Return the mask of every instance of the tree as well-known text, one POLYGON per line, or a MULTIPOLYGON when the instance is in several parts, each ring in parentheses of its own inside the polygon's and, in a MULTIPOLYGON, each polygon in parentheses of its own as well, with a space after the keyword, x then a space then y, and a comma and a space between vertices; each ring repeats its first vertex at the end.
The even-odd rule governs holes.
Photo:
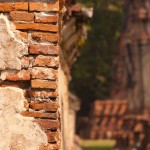
POLYGON ((88 28, 89 28, 88 38, 81 50, 81 54, 77 61, 72 70, 72 75, 73 79, 70 86, 73 91, 79 96, 82 101, 82 108, 80 114, 85 115, 87 114, 87 110, 89 110, 92 102, 97 99, 105 99, 109 97, 111 88, 112 74, 112 62, 118 50, 117 44, 120 33, 121 21, 123 13, 121 3, 116 0, 88 0, 90 1, 85 0, 81 0, 82 3, 87 6, 94 6, 94 15, 90 24, 88 28))

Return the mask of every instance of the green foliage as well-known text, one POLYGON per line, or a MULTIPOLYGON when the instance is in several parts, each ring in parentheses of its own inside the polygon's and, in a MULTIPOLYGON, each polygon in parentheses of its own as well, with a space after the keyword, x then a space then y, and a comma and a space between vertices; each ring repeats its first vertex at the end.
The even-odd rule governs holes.
POLYGON ((112 74, 112 61, 118 50, 118 40, 120 33, 121 22, 123 13, 122 7, 122 3, 120 1, 116 0, 80 0, 80 2, 86 5, 94 7, 94 15, 90 24, 88 38, 81 50, 81 54, 77 61, 72 70, 72 75, 73 79, 70 86, 73 92, 79 96, 82 101, 82 115, 87 114, 87 110, 89 110, 91 102, 96 99, 104 99, 109 97, 111 84, 112 74))

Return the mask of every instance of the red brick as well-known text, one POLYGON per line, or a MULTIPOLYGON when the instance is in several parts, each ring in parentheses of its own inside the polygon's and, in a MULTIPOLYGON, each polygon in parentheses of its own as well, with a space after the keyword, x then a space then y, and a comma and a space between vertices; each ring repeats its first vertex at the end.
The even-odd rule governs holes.
POLYGON ((45 24, 33 23, 15 23, 16 29, 19 30, 31 30, 44 31, 48 31, 57 32, 58 30, 58 25, 49 24, 45 24))
POLYGON ((28 33, 27 32, 23 32, 19 31, 19 33, 22 39, 26 42, 28 42, 28 33))
POLYGON ((31 80, 31 86, 32 88, 36 88, 45 89, 43 88, 48 89, 56 89, 57 87, 57 83, 55 81, 41 80, 31 80))
POLYGON ((58 71, 51 68, 36 67, 35 67, 31 69, 31 78, 34 79, 47 79, 56 80, 58 77, 58 71))
POLYGON ((32 101, 31 100, 30 105, 29 107, 34 110, 42 110, 54 112, 57 111, 59 106, 57 102, 38 102, 32 101))
POLYGON ((58 57, 46 56, 45 56, 40 55, 36 57, 33 63, 33 66, 38 66, 45 67, 43 66, 52 67, 58 67, 59 65, 59 58, 58 57))
POLYGON ((1 2, 0 5, 0 12, 9 12, 13 10, 14 10, 14 4, 12 3, 5 3, 1 2))
POLYGON ((0 5, 0 12, 8 12, 16 10, 28 10, 28 2, 17 2, 13 3, 1 2, 0 5))
POLYGON ((57 142, 59 139, 59 134, 61 133, 57 132, 53 132, 50 131, 46 132, 48 138, 48 142, 57 142))
POLYGON ((60 145, 56 144, 49 144, 46 146, 39 147, 41 148, 38 150, 59 150, 60 149, 60 145))
POLYGON ((18 72, 12 72, 8 73, 10 72, 6 73, 6 80, 15 81, 19 81, 24 80, 22 81, 30 80, 30 73, 29 72, 25 70, 22 70, 18 72))
POLYGON ((21 10, 19 11, 24 10, 28 11, 28 2, 15 2, 15 10, 21 10))
POLYGON ((53 55, 58 55, 59 53, 59 46, 47 45, 34 44, 30 44, 29 47, 29 53, 32 54, 43 54, 48 55, 46 54, 53 55))
POLYGON ((59 11, 59 0, 55 0, 53 1, 49 2, 51 3, 47 3, 35 2, 37 3, 33 2, 29 2, 29 11, 59 11))
POLYGON ((35 22, 40 23, 57 23, 58 21, 58 14, 52 15, 43 14, 39 13, 36 13, 35 16, 35 22))
POLYGON ((35 32, 31 34, 32 38, 38 42, 58 42, 59 40, 59 35, 58 34, 48 33, 39 32, 35 32))
POLYGON ((11 11, 10 14, 11 20, 16 21, 33 21, 34 19, 34 13, 30 13, 23 11, 11 11))
POLYGON ((34 90, 30 91, 30 97, 33 98, 44 98, 42 99, 47 98, 56 98, 58 96, 58 92, 44 91, 32 91, 34 90))
POLYGON ((40 125, 42 129, 47 129, 56 130, 60 127, 60 123, 59 120, 55 120, 43 119, 38 119, 34 121, 36 122, 40 125))
POLYGON ((21 67, 24 68, 28 68, 29 67, 29 63, 30 63, 29 57, 23 57, 21 60, 21 67))
POLYGON ((30 117, 41 118, 53 119, 57 119, 57 113, 47 113, 37 112, 33 111, 35 112, 31 112, 25 111, 27 112, 21 112, 21 116, 22 115, 26 117, 30 117))

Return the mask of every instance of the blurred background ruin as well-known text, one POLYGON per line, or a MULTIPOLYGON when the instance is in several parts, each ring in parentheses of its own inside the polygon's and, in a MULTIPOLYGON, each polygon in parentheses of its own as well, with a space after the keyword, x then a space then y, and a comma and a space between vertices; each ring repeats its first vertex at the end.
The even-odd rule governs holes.
POLYGON ((73 150, 81 149, 86 150, 108 150, 112 149, 117 150, 150 150, 150 126, 149 122, 150 94, 150 79, 149 75, 150 71, 150 0, 77 0, 67 0, 67 10, 64 16, 63 27, 62 31, 63 35, 61 45, 64 57, 67 61, 69 68, 65 68, 68 79, 70 94, 69 106, 71 119, 76 118, 74 124, 75 142, 76 146, 73 150))

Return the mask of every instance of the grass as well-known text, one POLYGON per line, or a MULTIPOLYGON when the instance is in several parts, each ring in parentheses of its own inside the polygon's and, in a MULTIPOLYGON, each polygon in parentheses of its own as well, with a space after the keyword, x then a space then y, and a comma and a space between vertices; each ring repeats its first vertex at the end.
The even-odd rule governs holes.
POLYGON ((83 140, 81 141, 81 145, 83 149, 84 150, 111 150, 111 148, 115 145, 115 141, 111 140, 83 140))

